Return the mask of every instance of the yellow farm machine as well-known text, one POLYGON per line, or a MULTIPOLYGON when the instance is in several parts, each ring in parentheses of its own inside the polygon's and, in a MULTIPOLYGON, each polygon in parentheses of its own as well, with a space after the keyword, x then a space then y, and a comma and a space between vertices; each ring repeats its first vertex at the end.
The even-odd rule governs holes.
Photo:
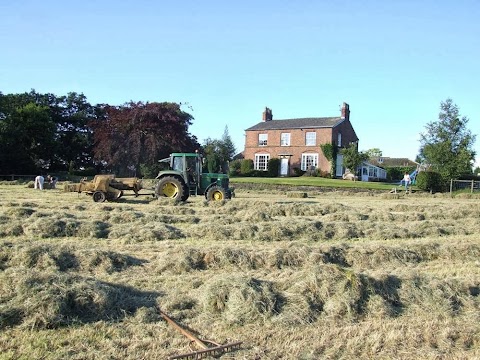
POLYGON ((125 195, 124 192, 128 190, 133 191, 135 196, 139 196, 139 192, 142 188, 142 183, 141 179, 135 178, 116 178, 115 175, 110 174, 106 175, 96 175, 93 180, 89 181, 87 179, 83 179, 80 183, 67 185, 65 191, 84 193, 91 196, 95 202, 114 201, 125 195))

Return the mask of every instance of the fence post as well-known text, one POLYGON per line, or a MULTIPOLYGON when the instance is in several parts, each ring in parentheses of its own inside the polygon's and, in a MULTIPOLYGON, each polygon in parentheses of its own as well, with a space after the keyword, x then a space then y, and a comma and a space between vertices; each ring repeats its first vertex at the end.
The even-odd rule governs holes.
POLYGON ((474 181, 472 178, 471 187, 471 193, 473 193, 474 189, 474 181))
POLYGON ((452 196, 453 186, 453 179, 451 179, 450 184, 450 196, 452 196))

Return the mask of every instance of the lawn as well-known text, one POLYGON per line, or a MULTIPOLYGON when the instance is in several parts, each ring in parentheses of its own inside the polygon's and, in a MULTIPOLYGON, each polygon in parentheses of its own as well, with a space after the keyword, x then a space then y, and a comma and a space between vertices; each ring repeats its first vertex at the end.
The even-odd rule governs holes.
POLYGON ((334 188, 343 188, 379 190, 390 190, 395 187, 399 189, 404 189, 397 183, 367 182, 357 181, 353 181, 338 179, 333 179, 317 177, 309 177, 304 176, 300 177, 284 177, 266 178, 244 177, 236 177, 229 179, 233 185, 238 184, 250 183, 251 184, 273 184, 278 185, 301 186, 323 187, 334 188))

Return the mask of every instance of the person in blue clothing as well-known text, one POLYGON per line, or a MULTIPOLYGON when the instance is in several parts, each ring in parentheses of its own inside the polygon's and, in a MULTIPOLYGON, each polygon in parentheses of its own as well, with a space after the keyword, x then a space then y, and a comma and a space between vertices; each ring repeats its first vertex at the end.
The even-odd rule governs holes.
POLYGON ((411 178, 409 174, 407 173, 409 172, 405 172, 404 176, 402 180, 403 181, 405 182, 405 191, 408 191, 408 187, 410 186, 411 182, 411 178))

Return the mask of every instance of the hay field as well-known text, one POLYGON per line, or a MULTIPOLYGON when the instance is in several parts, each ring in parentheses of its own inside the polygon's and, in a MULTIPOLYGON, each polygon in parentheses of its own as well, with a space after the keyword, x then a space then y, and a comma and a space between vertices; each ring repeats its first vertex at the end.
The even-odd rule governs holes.
POLYGON ((155 309, 155 304, 201 338, 219 342, 244 341, 241 350, 223 355, 225 359, 480 359, 480 199, 413 194, 393 196, 385 194, 308 191, 308 197, 295 196, 294 192, 237 190, 237 197, 225 203, 204 203, 202 196, 181 204, 144 197, 123 199, 115 203, 95 203, 87 196, 55 190, 36 191, 25 186, 0 184, 0 359, 161 359, 190 351, 188 340, 162 320, 155 309))

